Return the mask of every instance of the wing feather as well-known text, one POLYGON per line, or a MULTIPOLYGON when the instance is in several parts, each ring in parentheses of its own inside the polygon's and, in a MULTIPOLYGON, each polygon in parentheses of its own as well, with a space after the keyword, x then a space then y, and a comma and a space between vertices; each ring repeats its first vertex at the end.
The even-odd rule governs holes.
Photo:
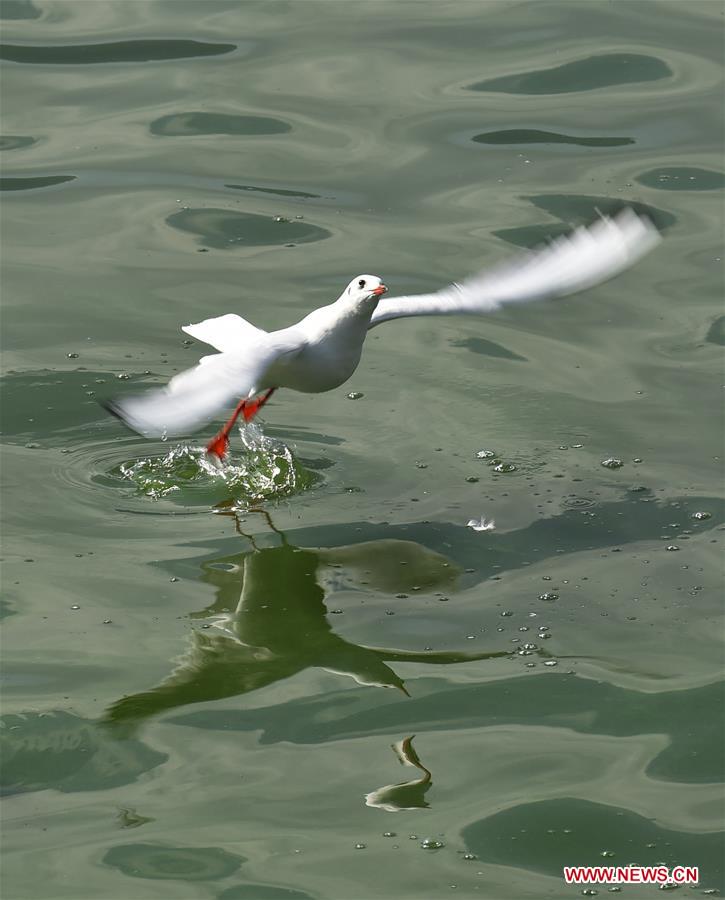
POLYGON ((133 430, 149 438, 176 436, 193 431, 210 421, 218 412, 266 387, 265 376, 270 367, 282 357, 297 354, 304 346, 304 337, 288 331, 283 337, 263 333, 265 340, 247 347, 243 352, 225 352, 203 358, 202 363, 175 376, 165 388, 151 389, 144 394, 125 397, 105 403, 106 408, 133 430))
POLYGON ((266 333, 238 315, 229 313, 224 315, 204 320, 198 323, 182 326, 181 330, 198 340, 208 344, 221 352, 231 351, 241 347, 246 347, 251 340, 258 339, 266 333))
POLYGON ((459 284, 453 284, 435 293, 381 299, 372 317, 370 328, 388 320, 408 316, 483 313, 491 312, 508 303, 526 302, 562 296, 579 291, 605 281, 629 267, 653 248, 661 239, 659 232, 649 219, 642 217, 629 208, 612 217, 602 217, 589 226, 578 228, 566 237, 562 237, 519 258, 513 263, 489 272, 484 271, 459 284))

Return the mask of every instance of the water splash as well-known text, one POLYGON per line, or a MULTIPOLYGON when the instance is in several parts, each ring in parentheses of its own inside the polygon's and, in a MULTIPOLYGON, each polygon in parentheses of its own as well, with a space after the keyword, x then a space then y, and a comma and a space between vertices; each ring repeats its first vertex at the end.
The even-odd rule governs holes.
POLYGON ((242 452, 229 454, 225 462, 212 461, 203 448, 186 445, 175 446, 162 456, 145 457, 122 463, 111 473, 135 484, 138 493, 154 499, 168 498, 180 494, 212 495, 207 499, 219 499, 220 491, 227 500, 230 496, 236 505, 243 506, 263 500, 280 498, 309 489, 319 480, 319 476, 305 469, 287 445, 266 436, 258 425, 251 423, 240 428, 242 452))

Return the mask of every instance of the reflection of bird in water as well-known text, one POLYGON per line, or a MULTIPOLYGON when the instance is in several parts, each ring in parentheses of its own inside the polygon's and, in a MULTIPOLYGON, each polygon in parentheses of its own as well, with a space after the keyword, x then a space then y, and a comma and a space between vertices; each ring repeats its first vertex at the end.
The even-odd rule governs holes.
POLYGON ((406 662, 445 664, 507 656, 507 652, 470 653, 456 652, 419 652, 363 646, 348 641, 333 632, 328 620, 322 584, 331 566, 337 578, 346 573, 364 573, 365 582, 377 587, 376 580, 387 589, 420 583, 422 571, 429 586, 450 585, 458 572, 443 556, 410 541, 380 540, 334 549, 303 549, 291 546, 280 532, 281 546, 259 549, 252 542, 253 551, 205 563, 202 580, 216 587, 216 603, 195 617, 216 616, 217 632, 194 630, 192 644, 170 676, 153 689, 122 698, 110 707, 105 718, 116 723, 137 721, 179 706, 241 695, 289 677, 312 666, 354 678, 360 684, 397 688, 407 695, 403 681, 387 663, 406 662))
POLYGON ((432 778, 431 773, 421 762, 412 744, 414 735, 391 745, 402 765, 412 766, 420 770, 424 776, 411 781, 383 786, 365 796, 367 806, 379 808, 389 812, 428 808, 429 804, 425 799, 425 794, 432 785, 432 778))

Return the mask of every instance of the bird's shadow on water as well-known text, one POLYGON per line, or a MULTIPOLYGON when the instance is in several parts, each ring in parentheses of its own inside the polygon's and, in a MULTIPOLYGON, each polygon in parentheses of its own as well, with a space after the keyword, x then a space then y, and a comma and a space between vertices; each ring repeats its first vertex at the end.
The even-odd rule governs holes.
POLYGON ((450 587, 460 573, 444 556, 417 543, 400 539, 379 539, 331 548, 304 548, 291 544, 285 535, 275 529, 267 512, 261 510, 278 542, 276 546, 259 547, 253 535, 244 535, 233 507, 218 510, 234 517, 239 534, 247 539, 252 549, 201 561, 201 582, 214 587, 215 601, 189 617, 201 625, 193 630, 190 644, 168 677, 157 687, 119 699, 109 707, 103 721, 127 736, 145 719, 177 707, 244 695, 314 667, 352 678, 360 685, 394 688, 407 695, 405 684, 390 664, 408 662, 442 665, 511 656, 509 651, 470 653, 455 651, 436 652, 365 646, 337 635, 328 618, 326 579, 338 567, 373 589, 403 591, 421 582, 430 587, 450 587))

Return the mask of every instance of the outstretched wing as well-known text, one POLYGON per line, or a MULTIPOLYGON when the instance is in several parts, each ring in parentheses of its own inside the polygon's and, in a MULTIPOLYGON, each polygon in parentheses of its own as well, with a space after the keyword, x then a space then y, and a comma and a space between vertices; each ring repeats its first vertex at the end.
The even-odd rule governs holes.
POLYGON ((204 357, 200 364, 175 376, 164 389, 150 389, 144 394, 125 397, 105 403, 106 408, 132 429, 148 438, 174 436, 194 431, 212 419, 218 412, 265 387, 265 375, 272 365, 283 356, 293 356, 304 347, 304 336, 287 331, 284 336, 264 335, 264 339, 244 349, 204 357))
POLYGON ((219 351, 224 352, 246 347, 251 340, 260 340, 266 333, 238 315, 229 313, 218 317, 210 318, 198 323, 182 326, 181 330, 200 341, 209 344, 219 351))
POLYGON ((579 227, 571 233, 516 259, 514 263, 489 272, 482 272, 459 284, 454 284, 432 294, 385 298, 380 301, 372 317, 370 328, 388 320, 408 316, 477 313, 491 312, 508 303, 525 302, 567 295, 605 281, 629 267, 655 246, 662 238, 649 219, 642 217, 629 208, 612 217, 603 217, 587 227, 579 227))

